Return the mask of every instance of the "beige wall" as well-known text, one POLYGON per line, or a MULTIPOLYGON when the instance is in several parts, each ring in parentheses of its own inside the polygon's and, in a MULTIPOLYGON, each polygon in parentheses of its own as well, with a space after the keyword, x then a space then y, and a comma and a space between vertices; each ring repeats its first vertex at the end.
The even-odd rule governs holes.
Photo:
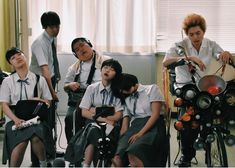
MULTIPOLYGON (((163 70, 162 62, 164 57, 164 53, 160 53, 156 55, 156 81, 158 85, 159 85, 163 92, 163 77, 162 68, 163 70)), ((234 70, 231 66, 227 65, 225 71, 224 75, 223 76, 224 80, 228 81, 229 80, 235 79, 235 68, 234 70)), ((215 60, 213 60, 209 66, 210 72, 209 70, 209 74, 213 74, 218 70, 220 66, 218 62, 215 60)), ((174 113, 176 110, 177 109, 173 106, 173 102, 175 98, 175 96, 172 96, 170 95, 169 103, 172 110, 174 113)), ((233 59, 235 63, 235 55, 233 59)), ((217 74, 220 75, 220 73, 217 74)), ((221 72, 220 70, 219 72, 221 72)))

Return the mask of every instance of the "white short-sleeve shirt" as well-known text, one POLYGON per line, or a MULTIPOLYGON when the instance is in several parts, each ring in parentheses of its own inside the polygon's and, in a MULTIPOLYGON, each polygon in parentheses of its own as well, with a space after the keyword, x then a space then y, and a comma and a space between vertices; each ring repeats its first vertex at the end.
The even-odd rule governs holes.
MULTIPOLYGON (((66 75, 65 80, 64 82, 67 83, 74 82, 75 76, 79 74, 80 74, 80 87, 84 89, 87 87, 87 81, 91 68, 93 61, 93 57, 90 61, 82 62, 79 60, 78 60, 73 64, 69 67, 66 75)), ((101 70, 100 68, 104 60, 110 59, 112 58, 108 56, 98 55, 100 54, 96 53, 96 66, 95 64, 96 69, 91 83, 95 83, 96 82, 101 81, 101 70)))
MULTIPOLYGON (((85 93, 79 106, 80 108, 89 109, 92 107, 97 107, 102 106, 102 102, 103 98, 102 91, 104 88, 104 87, 101 81, 92 84, 88 86, 85 93)), ((105 99, 105 104, 103 105, 111 105, 115 107, 115 111, 122 111, 123 109, 123 105, 122 107, 120 99, 113 96, 110 86, 109 86, 104 89, 106 89, 108 93, 107 95, 108 95, 105 99)))
MULTIPOLYGON (((22 90, 22 93, 21 91, 21 83, 16 81, 18 81, 20 79, 17 73, 14 73, 5 78, 2 83, 0 91, 0 102, 5 102, 10 104, 11 105, 16 105, 16 104, 20 99, 21 92, 22 94, 22 100, 26 100, 28 98, 29 99, 34 97, 34 90, 37 80, 37 78, 35 74, 29 71, 25 79, 29 78, 28 79, 28 84, 23 83, 22 90), (26 95, 27 93, 27 97, 26 95)), ((40 76, 40 78, 38 84, 38 97, 43 99, 52 100, 52 97, 45 79, 44 77, 40 76)))
MULTIPOLYGON (((204 38, 201 45, 199 53, 193 46, 189 38, 185 38, 183 41, 175 43, 166 53, 165 57, 179 57, 179 55, 177 53, 177 46, 180 46, 184 48, 185 49, 185 53, 189 56, 195 56, 201 59, 206 66, 209 65, 212 59, 212 58, 217 59, 218 59, 219 55, 223 52, 223 49, 215 42, 208 39, 204 38)), ((188 66, 186 65, 182 65, 184 66, 179 66, 175 68, 176 78, 176 82, 179 83, 179 87, 181 87, 185 84, 188 83, 192 83, 191 75, 188 69, 188 66)), ((199 74, 194 76, 197 83, 198 82, 200 78, 208 74, 208 70, 202 71, 196 66, 197 70, 196 71, 196 73, 199 74)))
POLYGON ((32 53, 31 61, 30 66, 30 71, 35 73, 38 74, 42 75, 41 69, 40 66, 44 65, 48 65, 51 75, 52 78, 54 75, 53 55, 53 54, 51 46, 53 39, 56 46, 56 38, 53 38, 48 35, 46 31, 44 31, 33 43, 31 47, 32 53))
MULTIPOLYGON (((125 100, 126 106, 125 104, 125 109, 123 114, 123 118, 125 116, 130 116, 132 121, 137 118, 142 118, 146 117, 151 116, 152 113, 151 108, 151 102, 164 102, 164 98, 162 93, 161 93, 160 89, 156 84, 150 85, 143 85, 139 84, 139 86, 137 90, 138 94, 137 102, 136 103, 135 114, 133 114, 134 106, 135 102, 135 98, 131 96, 128 96, 125 100)), ((161 112, 162 114, 164 113, 162 112, 161 112)))

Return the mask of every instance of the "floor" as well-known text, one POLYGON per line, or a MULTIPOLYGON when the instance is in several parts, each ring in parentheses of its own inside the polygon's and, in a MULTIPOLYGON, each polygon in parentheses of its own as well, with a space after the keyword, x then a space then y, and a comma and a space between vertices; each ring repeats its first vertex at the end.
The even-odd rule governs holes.
MULTIPOLYGON (((176 167, 178 166, 173 163, 177 163, 177 162, 179 158, 176 157, 178 152, 179 146, 178 148, 177 134, 176 130, 174 128, 173 124, 175 120, 173 119, 172 119, 171 123, 170 136, 171 134, 170 143, 170 152, 171 150, 170 159, 170 163, 167 164, 168 167, 176 167)), ((64 131, 64 116, 59 116, 57 123, 57 151, 64 152, 67 146, 64 131)), ((231 147, 226 147, 228 155, 229 167, 235 167, 235 158, 234 160, 235 152, 235 146, 231 147)), ((192 167, 204 167, 206 166, 204 162, 204 151, 197 151, 197 156, 196 156, 198 163, 199 164, 192 164, 192 167)), ((30 167, 31 162, 30 161, 29 148, 28 148, 25 155, 24 160, 22 164, 23 167, 30 167)), ((4 133, 3 128, 0 128, 0 149, 2 149, 3 143, 3 137, 4 133)), ((235 128, 231 129, 233 133, 234 136, 235 134, 235 128)), ((6 167, 6 165, 2 165, 0 162, 0 167, 6 167)), ((0 151, 0 158, 2 158, 2 151, 0 151)), ((196 161, 194 160, 193 160, 194 162, 196 161)))

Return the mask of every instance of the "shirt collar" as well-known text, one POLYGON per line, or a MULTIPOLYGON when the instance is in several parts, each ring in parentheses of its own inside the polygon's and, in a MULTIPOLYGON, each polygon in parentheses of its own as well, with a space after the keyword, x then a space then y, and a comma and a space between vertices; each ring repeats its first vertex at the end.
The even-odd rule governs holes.
MULTIPOLYGON (((20 78, 17 72, 16 74, 15 72, 16 76, 15 74, 15 79, 13 79, 17 82, 19 79, 20 81, 20 78)), ((24 80, 28 78, 29 80, 29 70, 25 78, 21 80, 24 80)))
POLYGON ((56 43, 56 38, 52 37, 50 37, 48 33, 45 31, 43 33, 46 38, 50 41, 51 44, 54 39, 54 43, 56 43))
POLYGON ((111 90, 111 85, 109 85, 105 87, 104 86, 102 83, 103 82, 100 82, 99 89, 99 93, 101 93, 105 88, 109 93, 111 90))
MULTIPOLYGON (((187 40, 187 44, 191 50, 192 49, 194 48, 189 38, 187 40)), ((200 48, 202 48, 206 47, 206 42, 205 38, 203 38, 202 43, 200 48)))

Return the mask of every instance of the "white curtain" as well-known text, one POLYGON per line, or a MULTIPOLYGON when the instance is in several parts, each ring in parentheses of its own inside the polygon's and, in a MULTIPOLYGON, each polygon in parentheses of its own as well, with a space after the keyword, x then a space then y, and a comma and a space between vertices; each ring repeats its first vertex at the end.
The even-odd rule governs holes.
POLYGON ((31 35, 29 38, 29 46, 31 46, 32 42, 42 31, 40 20, 40 17, 43 12, 51 10, 57 12, 61 19, 61 28, 58 37, 58 48, 60 52, 71 52, 70 45, 72 40, 77 37, 85 37, 89 39, 97 51, 132 53, 135 52, 153 52, 156 50, 155 39, 156 35, 157 11, 157 0, 42 0, 38 1, 34 0, 28 0, 28 17, 29 27, 31 31, 31 35))

